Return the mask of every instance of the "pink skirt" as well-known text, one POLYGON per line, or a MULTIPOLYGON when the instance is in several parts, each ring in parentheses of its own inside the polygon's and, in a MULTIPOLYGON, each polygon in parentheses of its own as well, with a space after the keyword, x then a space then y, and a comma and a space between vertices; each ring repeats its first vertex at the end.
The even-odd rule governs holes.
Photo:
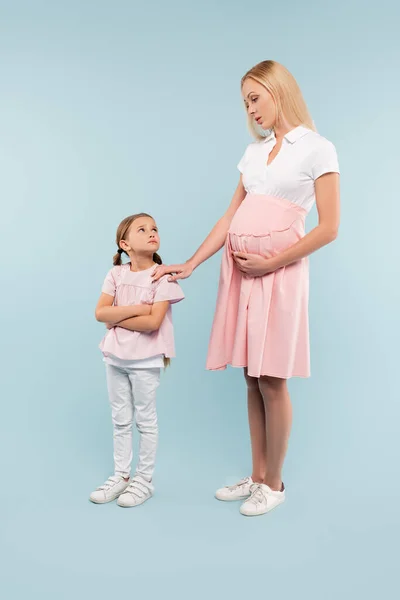
POLYGON ((237 251, 263 255, 267 253, 276 254, 291 246, 304 236, 306 210, 287 200, 275 197, 259 195, 247 195, 233 218, 226 241, 222 261, 217 301, 206 366, 207 370, 223 370, 228 365, 247 368, 249 376, 258 377, 265 375, 286 379, 292 377, 308 377, 310 373, 308 310, 309 281, 307 257, 265 276, 253 278, 243 275, 237 268, 231 253, 237 251))

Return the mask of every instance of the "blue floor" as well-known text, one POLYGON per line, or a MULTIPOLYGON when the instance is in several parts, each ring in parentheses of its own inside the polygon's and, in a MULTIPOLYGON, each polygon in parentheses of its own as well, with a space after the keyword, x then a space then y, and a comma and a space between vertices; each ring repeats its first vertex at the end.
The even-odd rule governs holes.
MULTIPOLYGON (((364 412, 357 434, 350 434, 356 416, 357 401, 346 427, 337 428, 348 399, 344 397, 330 413, 311 398, 318 395, 319 379, 293 384, 295 423, 286 468, 287 502, 268 515, 254 519, 240 516, 237 503, 220 503, 213 498, 214 489, 249 473, 249 453, 243 385, 239 371, 198 378, 192 397, 170 403, 179 375, 171 370, 160 391, 159 407, 161 432, 155 496, 137 509, 121 509, 116 504, 94 505, 87 500, 89 492, 109 475, 111 468, 111 432, 105 395, 99 384, 98 414, 89 415, 97 398, 74 397, 71 409, 82 409, 79 426, 66 402, 71 390, 62 391, 52 417, 55 430, 34 411, 18 425, 23 441, 19 447, 15 442, 13 425, 2 436, 2 443, 12 445, 8 455, 9 465, 3 468, 4 486, 1 499, 2 529, 1 542, 4 598, 106 598, 119 595, 203 599, 227 594, 236 600, 253 593, 263 598, 276 593, 284 600, 296 597, 312 600, 326 599, 377 598, 394 591, 398 558, 394 536, 399 527, 395 497, 399 499, 399 483, 385 479, 390 465, 383 466, 383 485, 375 485, 367 475, 378 467, 372 455, 366 464, 363 446, 369 427, 380 425, 364 412), (236 383, 236 393, 228 400, 235 409, 227 412, 228 398, 217 404, 217 395, 222 393, 228 378, 236 383), (15 466, 24 460, 23 477, 15 479, 15 466), (183 424, 196 424, 191 430, 183 424)), ((328 406, 337 392, 334 381, 324 400, 328 406)))

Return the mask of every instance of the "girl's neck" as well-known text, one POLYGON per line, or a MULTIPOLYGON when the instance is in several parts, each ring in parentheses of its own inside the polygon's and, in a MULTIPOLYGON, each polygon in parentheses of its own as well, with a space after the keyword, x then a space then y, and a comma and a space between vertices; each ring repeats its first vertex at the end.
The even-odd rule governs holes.
POLYGON ((156 264, 152 257, 144 256, 137 256, 129 255, 130 261, 130 270, 134 272, 144 271, 152 267, 156 264))

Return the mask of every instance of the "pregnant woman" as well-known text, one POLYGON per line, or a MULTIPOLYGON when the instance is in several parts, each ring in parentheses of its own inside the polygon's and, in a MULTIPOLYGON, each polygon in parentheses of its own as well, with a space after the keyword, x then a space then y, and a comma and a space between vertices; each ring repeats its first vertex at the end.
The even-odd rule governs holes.
POLYGON ((285 500, 285 487, 282 480, 282 470, 291 427, 292 411, 286 380, 292 377, 306 377, 310 376, 308 305, 308 255, 336 239, 339 225, 339 170, 336 150, 332 143, 317 133, 298 85, 286 68, 274 61, 264 61, 252 68, 242 78, 241 89, 251 131, 256 141, 248 146, 239 164, 240 180, 228 209, 193 256, 184 264, 157 267, 154 276, 155 280, 169 272, 172 280, 188 278, 195 268, 224 247, 217 301, 207 360, 207 370, 222 370, 228 365, 243 368, 247 385, 248 413, 252 451, 252 473, 234 485, 218 489, 215 498, 225 501, 241 500, 240 512, 248 517, 267 513, 285 500), (315 202, 318 210, 318 225, 305 235, 305 218, 315 202))

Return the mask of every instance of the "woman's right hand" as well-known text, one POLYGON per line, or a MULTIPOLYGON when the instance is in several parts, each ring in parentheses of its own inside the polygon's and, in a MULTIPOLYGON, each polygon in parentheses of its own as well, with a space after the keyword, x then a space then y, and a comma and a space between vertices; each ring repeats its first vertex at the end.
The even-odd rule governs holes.
POLYGON ((182 264, 168 265, 160 265, 155 268, 152 275, 153 281, 157 281, 163 276, 167 274, 171 274, 171 277, 168 278, 168 281, 175 281, 179 279, 183 279, 187 278, 194 272, 194 267, 191 263, 187 262, 182 264))

